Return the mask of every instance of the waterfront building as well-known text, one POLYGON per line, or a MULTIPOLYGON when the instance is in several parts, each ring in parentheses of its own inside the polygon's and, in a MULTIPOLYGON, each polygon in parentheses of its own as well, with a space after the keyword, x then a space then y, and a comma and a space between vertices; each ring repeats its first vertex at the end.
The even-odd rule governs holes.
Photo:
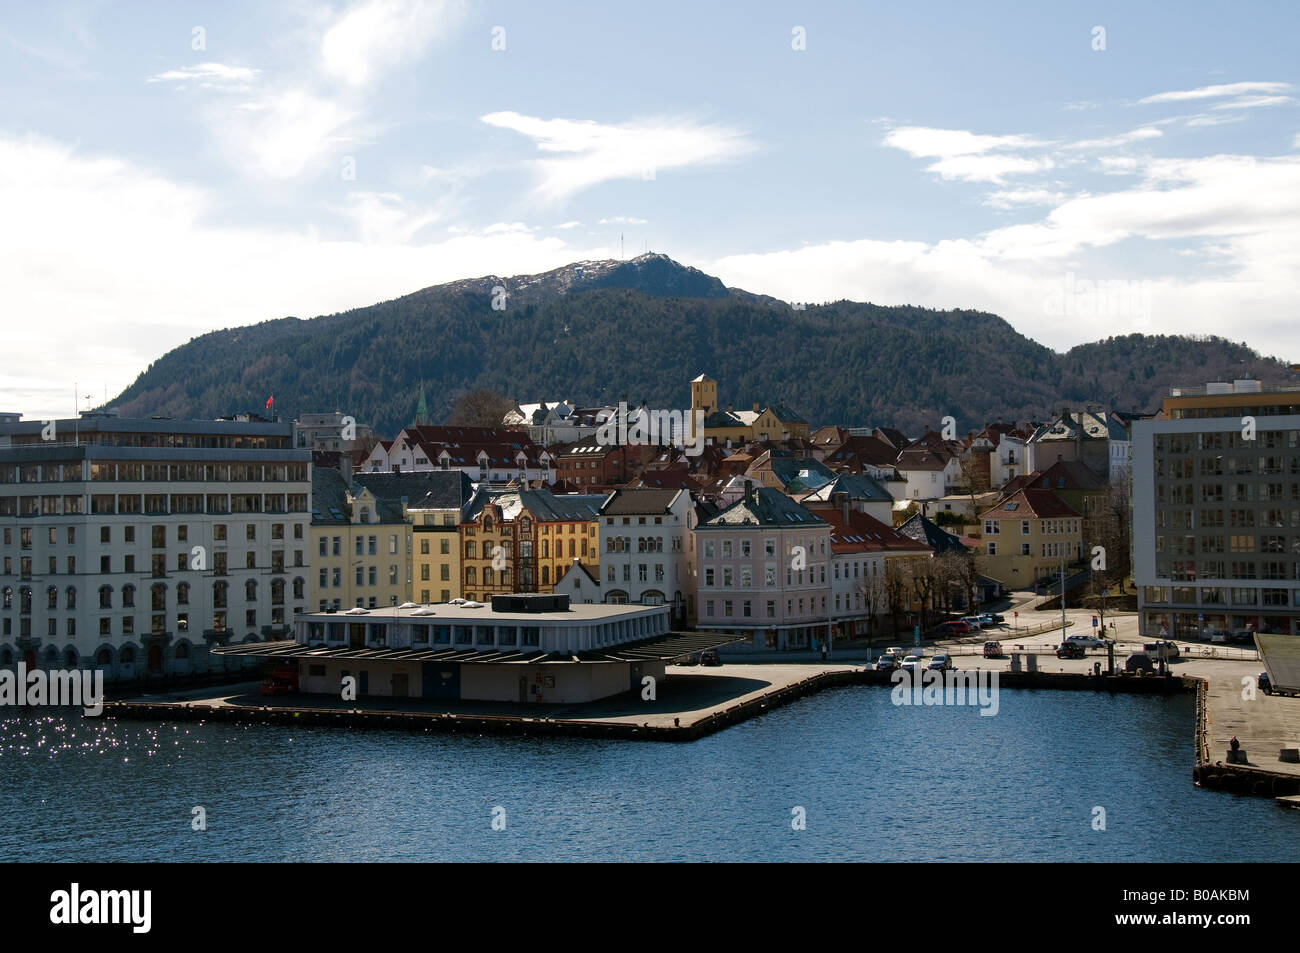
POLYGON ((1300 387, 1268 387, 1255 380, 1172 389, 1156 418, 1135 421, 1132 480, 1134 578, 1138 588, 1139 626, 1144 636, 1188 639, 1215 632, 1300 634, 1300 387))
POLYGON ((830 557, 829 524, 776 489, 750 485, 746 486, 742 497, 712 518, 700 522, 694 529, 698 615, 697 629, 741 635, 749 648, 777 650, 806 648, 827 633, 831 584, 828 571, 830 557))
POLYGON ((234 649, 235 654, 269 659, 297 668, 300 691, 340 697, 344 677, 353 677, 358 697, 410 698, 427 700, 575 704, 642 689, 646 675, 662 681, 669 660, 718 643, 719 638, 672 634, 667 606, 572 604, 564 595, 512 594, 493 598, 490 605, 476 603, 352 610, 344 613, 310 613, 297 618, 293 641, 234 649))
POLYGON ((309 546, 310 451, 293 448, 292 425, 253 416, 215 420, 129 419, 106 413, 87 413, 68 420, 0 422, 0 665, 100 669, 111 682, 220 670, 223 662, 208 651, 218 644, 283 637, 295 613, 307 609, 311 550, 309 546))
POLYGON ((618 489, 604 500, 599 510, 599 575, 601 600, 609 604, 672 604, 674 625, 686 625, 690 607, 688 597, 692 584, 689 555, 694 539, 695 508, 690 492, 678 489, 618 489))

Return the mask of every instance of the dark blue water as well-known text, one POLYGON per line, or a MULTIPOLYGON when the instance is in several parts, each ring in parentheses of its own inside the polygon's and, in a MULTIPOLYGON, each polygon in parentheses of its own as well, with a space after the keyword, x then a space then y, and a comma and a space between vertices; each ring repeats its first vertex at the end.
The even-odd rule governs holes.
POLYGON ((824 693, 697 742, 677 744, 576 739, 544 740, 133 722, 22 715, 0 720, 0 860, 153 861, 605 860, 1122 861, 1294 860, 1300 852, 1300 812, 1281 810, 1270 801, 1197 790, 1191 783, 1193 703, 1187 696, 1172 699, 1003 690, 1000 715, 982 718, 975 708, 893 707, 887 689, 858 687, 824 693), (207 831, 191 831, 193 807, 206 808, 207 831), (806 830, 792 830, 792 807, 806 811, 806 830), (1105 808, 1106 831, 1093 830, 1094 807, 1105 808), (490 826, 495 807, 505 808, 505 830, 490 826))

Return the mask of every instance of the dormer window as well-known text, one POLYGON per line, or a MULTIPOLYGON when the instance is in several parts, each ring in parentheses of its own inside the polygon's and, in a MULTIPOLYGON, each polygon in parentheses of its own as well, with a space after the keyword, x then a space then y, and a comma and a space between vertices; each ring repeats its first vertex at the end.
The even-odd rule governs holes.
POLYGON ((370 512, 369 507, 363 506, 360 510, 360 523, 370 523, 370 512))

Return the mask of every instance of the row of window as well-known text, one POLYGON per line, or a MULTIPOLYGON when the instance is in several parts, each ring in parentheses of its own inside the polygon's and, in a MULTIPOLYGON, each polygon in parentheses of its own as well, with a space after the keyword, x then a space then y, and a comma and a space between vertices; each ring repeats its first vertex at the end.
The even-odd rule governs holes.
MULTIPOLYGON (((358 556, 367 555, 378 555, 378 537, 374 535, 365 536, 357 536, 354 541, 354 555, 358 556)), ((337 557, 342 555, 342 536, 329 537, 321 536, 319 540, 319 556, 324 557, 333 556, 337 557)), ((387 552, 391 555, 396 555, 399 551, 399 534, 390 534, 388 538, 387 552)), ((424 542, 427 548, 427 540, 424 542)))
MULTIPOLYGON (((752 553, 751 539, 743 539, 733 548, 733 540, 729 539, 717 540, 706 538, 701 545, 704 558, 714 558, 719 551, 722 558, 733 558, 733 551, 738 551, 741 558, 749 558, 752 553)), ((787 540, 787 555, 791 555, 797 549, 803 549, 805 553, 810 555, 816 553, 825 556, 827 544, 825 537, 811 541, 813 545, 805 546, 805 540, 787 540)), ((763 540, 764 556, 770 558, 776 555, 778 541, 774 538, 767 538, 763 540)))
MULTIPOLYGON (((95 515, 139 515, 265 513, 275 514, 307 512, 307 494, 228 494, 182 495, 94 494, 89 497, 89 513, 95 515)), ((38 516, 83 515, 87 514, 85 498, 79 495, 46 496, 0 496, 0 516, 38 516)))
MULTIPOLYGON (((799 570, 786 568, 786 587, 822 584, 826 584, 826 568, 825 563, 799 570)), ((737 577, 733 567, 706 567, 703 571, 705 587, 714 587, 716 578, 721 578, 721 585, 725 588, 732 588, 737 577)), ((771 588, 777 586, 777 570, 775 566, 769 565, 764 568, 764 587, 771 588)), ((753 584, 753 574, 750 567, 742 566, 739 571, 740 588, 750 588, 753 584)))
MULTIPOLYGON (((787 599, 786 618, 796 617, 795 608, 797 604, 798 616, 805 615, 805 599, 787 599)), ((736 610, 736 600, 716 600, 720 605, 720 617, 725 618, 737 617, 736 610)), ((740 618, 753 618, 752 600, 739 600, 740 618)), ((719 613, 715 608, 715 600, 705 600, 705 618, 719 617, 719 613)), ((776 618, 776 600, 766 600, 765 604, 766 618, 776 618)), ((807 612, 816 612, 816 600, 809 598, 807 602, 807 612)), ((820 612, 826 613, 826 597, 820 597, 820 612)))

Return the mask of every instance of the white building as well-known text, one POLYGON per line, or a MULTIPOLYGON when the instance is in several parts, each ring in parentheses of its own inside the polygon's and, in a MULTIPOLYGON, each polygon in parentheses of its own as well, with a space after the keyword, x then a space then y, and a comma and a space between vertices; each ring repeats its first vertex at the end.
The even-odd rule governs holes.
POLYGON ((619 489, 611 493, 598 511, 601 599, 608 604, 672 605, 674 624, 685 624, 691 585, 690 567, 695 511, 689 492, 681 489, 619 489))
POLYGON ((86 414, 77 419, 55 421, 51 432, 39 421, 0 423, 0 668, 24 661, 30 667, 103 670, 106 680, 129 680, 221 670, 222 660, 208 657, 210 647, 228 642, 255 641, 286 634, 294 613, 306 609, 311 568, 309 541, 310 451, 293 449, 291 424, 257 420, 175 421, 86 414))
POLYGON ((478 603, 349 610, 344 613, 312 613, 298 618, 294 642, 231 648, 229 655, 268 658, 295 668, 300 691, 339 696, 344 676, 354 677, 359 700, 368 697, 559 704, 575 704, 642 689, 645 676, 661 680, 670 659, 720 643, 717 637, 671 634, 667 606, 622 606, 573 604, 563 595, 495 595, 490 606, 478 603))

